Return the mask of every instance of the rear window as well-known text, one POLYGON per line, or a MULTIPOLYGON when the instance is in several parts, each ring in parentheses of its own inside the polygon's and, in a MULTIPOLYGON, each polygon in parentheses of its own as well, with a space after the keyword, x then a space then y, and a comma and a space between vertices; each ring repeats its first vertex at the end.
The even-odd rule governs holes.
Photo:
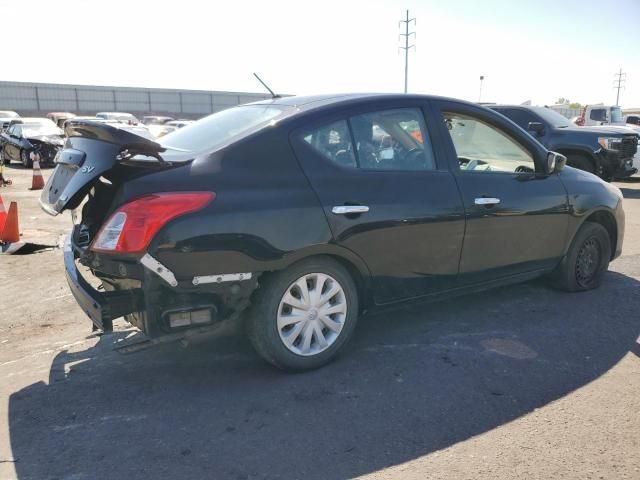
MULTIPOLYGON (((280 117, 285 112, 285 107, 274 105, 248 105, 232 108, 215 113, 168 134, 162 138, 161 142, 164 147, 184 152, 191 152, 195 154, 207 151, 211 151, 222 146, 238 140, 266 126, 280 117)), ((169 160, 173 160, 171 149, 161 155, 169 160)))

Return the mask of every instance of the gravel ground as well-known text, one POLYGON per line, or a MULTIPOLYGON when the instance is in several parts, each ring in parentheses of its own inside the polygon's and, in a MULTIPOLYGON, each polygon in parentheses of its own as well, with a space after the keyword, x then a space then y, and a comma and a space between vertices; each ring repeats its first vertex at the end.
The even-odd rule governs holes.
POLYGON ((222 478, 241 479, 334 479, 354 477, 418 479, 640 479, 640 183, 619 183, 626 197, 627 228, 623 256, 614 262, 600 290, 574 295, 556 292, 538 281, 437 303, 409 307, 362 318, 348 353, 324 369, 301 375, 285 375, 262 363, 243 337, 225 337, 196 341, 186 348, 173 344, 125 355, 114 350, 114 343, 137 334, 122 321, 112 336, 91 336, 89 323, 71 297, 63 277, 62 253, 55 245, 70 223, 69 217, 52 218, 38 210, 37 193, 28 191, 30 172, 16 167, 4 171, 16 183, 0 190, 7 207, 10 200, 18 200, 24 241, 51 247, 30 255, 0 256, 0 479, 222 478))

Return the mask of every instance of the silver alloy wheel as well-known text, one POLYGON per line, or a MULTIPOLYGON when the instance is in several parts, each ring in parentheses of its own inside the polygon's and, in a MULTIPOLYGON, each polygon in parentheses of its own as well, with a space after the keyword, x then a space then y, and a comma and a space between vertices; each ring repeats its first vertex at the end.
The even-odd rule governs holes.
POLYGON ((336 279, 326 274, 320 273, 309 273, 299 278, 287 288, 279 304, 277 316, 277 327, 280 338, 287 349, 296 354, 303 356, 310 356, 318 354, 330 347, 338 338, 343 328, 347 313, 347 305, 346 298, 343 288, 336 279))

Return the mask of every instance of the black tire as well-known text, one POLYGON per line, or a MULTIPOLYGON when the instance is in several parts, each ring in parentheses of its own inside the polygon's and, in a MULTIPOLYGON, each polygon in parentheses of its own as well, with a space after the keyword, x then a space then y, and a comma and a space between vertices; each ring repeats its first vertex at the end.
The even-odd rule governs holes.
POLYGON ((585 222, 578 231, 565 258, 552 274, 552 282, 555 287, 567 291, 574 292, 590 290, 600 286, 604 274, 607 270, 611 256, 611 242, 607 231, 602 225, 591 222, 585 222))
POLYGON ((283 370, 290 371, 304 371, 321 367, 333 359, 342 349, 352 335, 358 318, 358 298, 357 289, 353 279, 346 269, 336 261, 328 257, 315 257, 299 262, 282 271, 264 275, 260 283, 260 287, 256 292, 248 318, 248 335, 255 349, 266 361, 283 370), (305 275, 314 273, 328 275, 339 284, 344 294, 346 309, 342 328, 333 342, 323 351, 307 356, 294 353, 284 343, 278 330, 278 315, 281 301, 294 282, 305 275))
POLYGON ((591 173, 596 174, 596 170, 595 166, 586 156, 578 154, 568 154, 567 157, 567 164, 572 167, 591 173))
POLYGON ((20 150, 20 158, 22 163, 25 168, 31 168, 33 167, 33 163, 31 159, 29 153, 30 153, 27 149, 24 149, 20 150))
POLYGON ((5 158, 4 153, 2 148, 0 148, 0 165, 8 165, 10 164, 10 160, 7 158, 5 158))

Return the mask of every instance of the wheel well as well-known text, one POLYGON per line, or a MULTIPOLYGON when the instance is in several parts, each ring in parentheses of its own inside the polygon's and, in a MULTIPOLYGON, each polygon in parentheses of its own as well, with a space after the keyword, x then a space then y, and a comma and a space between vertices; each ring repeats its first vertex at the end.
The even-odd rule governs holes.
POLYGON ((598 167, 597 163, 593 156, 586 152, 585 151, 569 149, 558 149, 558 152, 567 157, 571 155, 575 155, 583 157, 589 161, 594 167, 594 171, 598 167))
POLYGON ((611 259, 615 254, 617 243, 617 227, 616 222, 614 217, 611 213, 604 211, 598 211, 591 214, 585 221, 588 222, 597 223, 603 226, 607 231, 610 239, 611 245, 611 259))
POLYGON ((365 277, 362 273, 352 262, 345 258, 337 255, 328 254, 327 257, 331 258, 341 264, 348 271, 355 283, 357 289, 360 307, 360 310, 364 310, 368 305, 370 300, 367 291, 368 291, 365 277))

